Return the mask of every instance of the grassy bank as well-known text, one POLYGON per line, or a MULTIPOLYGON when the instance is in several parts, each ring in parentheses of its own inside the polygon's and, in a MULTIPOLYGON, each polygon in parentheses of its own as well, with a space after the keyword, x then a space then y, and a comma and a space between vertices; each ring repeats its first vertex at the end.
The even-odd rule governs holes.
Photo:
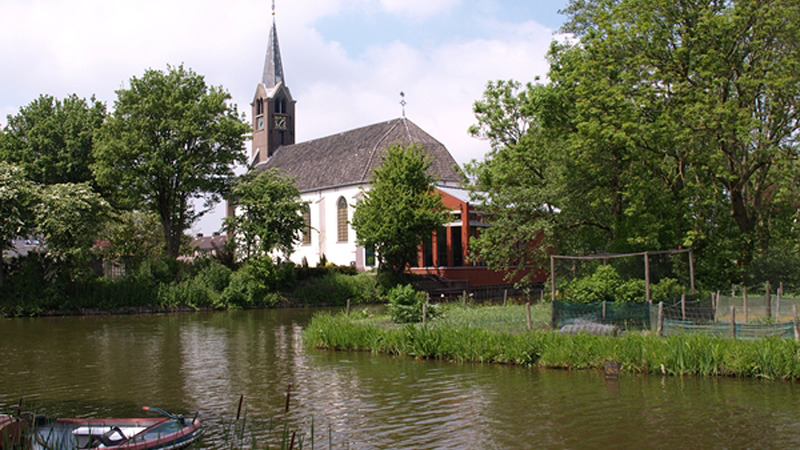
POLYGON ((340 315, 321 314, 316 316, 305 330, 304 338, 307 344, 322 349, 363 351, 462 362, 498 363, 564 369, 589 369, 602 368, 607 360, 619 361, 622 372, 679 375, 757 377, 788 380, 800 378, 800 344, 792 340, 771 338, 755 341, 734 340, 702 335, 678 335, 664 338, 642 333, 631 333, 616 337, 578 334, 571 335, 539 330, 516 332, 492 331, 479 327, 454 323, 448 326, 446 317, 441 323, 424 325, 387 326, 381 319, 357 320, 340 315))

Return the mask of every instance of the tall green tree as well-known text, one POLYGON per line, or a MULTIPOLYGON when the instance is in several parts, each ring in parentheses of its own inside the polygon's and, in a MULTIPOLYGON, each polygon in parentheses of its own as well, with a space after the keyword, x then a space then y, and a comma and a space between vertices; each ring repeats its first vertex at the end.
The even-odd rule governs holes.
POLYGON ((744 269, 777 238, 788 244, 797 242, 797 140, 800 112, 800 33, 795 25, 800 11, 796 2, 779 0, 680 2, 664 0, 573 0, 567 9, 569 40, 552 44, 549 83, 525 88, 513 83, 491 84, 475 108, 478 123, 472 133, 490 140, 494 149, 485 160, 470 166, 477 190, 486 190, 499 226, 475 247, 487 256, 507 254, 502 233, 530 234, 535 230, 513 229, 514 218, 526 220, 525 199, 530 199, 529 209, 551 207, 559 213, 537 220, 553 237, 551 249, 568 252, 623 251, 693 246, 709 264, 707 269, 730 281, 740 281, 744 269))
POLYGON ((301 200, 300 193, 296 186, 294 179, 280 175, 276 169, 265 171, 251 171, 241 177, 231 191, 231 204, 236 210, 236 215, 226 219, 226 225, 231 239, 236 239, 238 250, 246 260, 253 256, 264 256, 277 249, 287 255, 291 253, 294 243, 298 241, 300 233, 304 226, 302 214, 307 204, 301 200))
POLYGON ((91 169, 94 135, 104 122, 106 114, 106 106, 93 97, 87 101, 73 94, 62 100, 46 95, 42 95, 28 105, 20 109, 19 113, 13 116, 9 115, 3 134, 0 138, 0 158, 25 169, 28 179, 41 184, 72 183, 90 182, 94 180, 91 169))
POLYGON ((230 103, 230 95, 220 87, 208 87, 203 77, 182 66, 168 67, 167 71, 147 70, 141 78, 132 77, 129 88, 117 91, 114 112, 100 131, 94 153, 96 161, 93 167, 98 181, 110 191, 118 205, 153 212, 159 216, 166 244, 167 256, 178 257, 182 234, 228 192, 234 179, 233 165, 244 162, 243 142, 250 127, 238 116, 236 106, 230 103), (195 209, 193 199, 203 199, 203 207, 195 209))
POLYGON ((356 232, 359 245, 374 247, 382 268, 387 269, 397 275, 402 274, 407 266, 416 260, 418 246, 423 239, 442 226, 447 221, 447 212, 443 206, 440 197, 434 193, 435 179, 425 172, 431 164, 423 149, 417 145, 409 146, 395 145, 388 148, 381 164, 373 173, 370 180, 371 188, 363 193, 363 197, 358 200, 351 224, 356 232))
POLYGON ((9 249, 11 240, 19 236, 24 236, 31 233, 34 228, 34 214, 33 210, 38 194, 36 185, 27 179, 23 169, 9 164, 4 161, 0 161, 0 284, 2 283, 3 269, 3 256, 5 251, 9 249))
POLYGON ((766 249, 776 230, 787 227, 783 221, 792 205, 779 193, 786 190, 798 192, 780 172, 795 171, 800 110, 800 30, 796 27, 800 14, 796 0, 750 0, 695 2, 657 0, 575 1, 567 9, 570 19, 565 28, 579 38, 576 43, 554 47, 550 76, 554 84, 570 91, 575 99, 575 144, 587 148, 612 145, 625 147, 682 200, 681 208, 691 225, 683 237, 687 244, 701 244, 715 231, 706 225, 711 221, 724 226, 725 219, 718 213, 722 205, 737 231, 737 264, 747 266, 755 254, 766 249))

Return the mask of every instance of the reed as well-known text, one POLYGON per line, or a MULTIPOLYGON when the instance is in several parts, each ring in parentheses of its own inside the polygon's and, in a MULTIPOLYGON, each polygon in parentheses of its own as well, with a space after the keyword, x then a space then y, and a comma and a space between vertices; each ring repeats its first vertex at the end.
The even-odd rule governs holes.
POLYGON ((602 369, 606 360, 618 361, 622 373, 646 373, 670 375, 728 376, 791 380, 800 379, 800 343, 789 339, 768 338, 755 341, 735 340, 699 334, 682 334, 664 338, 645 333, 627 333, 618 337, 581 334, 574 335, 538 330, 522 332, 495 331, 443 320, 429 326, 410 324, 401 328, 384 327, 373 322, 367 324, 344 317, 322 314, 314 317, 305 331, 304 339, 307 344, 322 349, 364 351, 461 362, 495 363, 565 369, 602 369))

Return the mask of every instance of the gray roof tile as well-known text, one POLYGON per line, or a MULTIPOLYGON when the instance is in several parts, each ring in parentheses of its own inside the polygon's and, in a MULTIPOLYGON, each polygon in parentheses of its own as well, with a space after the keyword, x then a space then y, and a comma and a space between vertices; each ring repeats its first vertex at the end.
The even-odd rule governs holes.
POLYGON ((463 178, 455 160, 444 145, 406 118, 400 118, 359 128, 334 135, 301 143, 279 147, 268 161, 254 168, 264 170, 275 168, 294 178, 300 191, 306 191, 329 187, 367 183, 373 170, 381 164, 383 156, 388 148, 395 144, 407 145, 418 143, 424 148, 433 161, 428 172, 440 182, 460 182, 463 178))

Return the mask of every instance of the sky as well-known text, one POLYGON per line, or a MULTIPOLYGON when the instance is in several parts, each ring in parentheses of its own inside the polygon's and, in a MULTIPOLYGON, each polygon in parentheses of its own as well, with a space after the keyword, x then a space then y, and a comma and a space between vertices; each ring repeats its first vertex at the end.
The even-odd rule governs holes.
MULTIPOLYGON (((566 6, 566 0, 276 0, 275 15, 286 84, 296 101, 296 142, 301 142, 402 116, 400 91, 405 93, 405 116, 444 144, 460 165, 483 157, 490 148, 489 143, 469 136, 466 129, 476 121, 471 108, 490 80, 511 79, 526 82, 547 76, 546 52, 565 18, 557 12, 566 6)), ((232 102, 249 118, 251 102, 262 73, 268 35, 273 20, 272 0, 23 0, 1 0, 0 5, 0 126, 43 93, 60 99, 74 93, 83 98, 94 96, 113 110, 117 90, 128 87, 128 80, 150 68, 160 70, 181 64, 204 76, 208 85, 221 86, 232 95, 232 102)), ((208 233, 220 229, 223 206, 199 221, 191 231, 208 233)))

